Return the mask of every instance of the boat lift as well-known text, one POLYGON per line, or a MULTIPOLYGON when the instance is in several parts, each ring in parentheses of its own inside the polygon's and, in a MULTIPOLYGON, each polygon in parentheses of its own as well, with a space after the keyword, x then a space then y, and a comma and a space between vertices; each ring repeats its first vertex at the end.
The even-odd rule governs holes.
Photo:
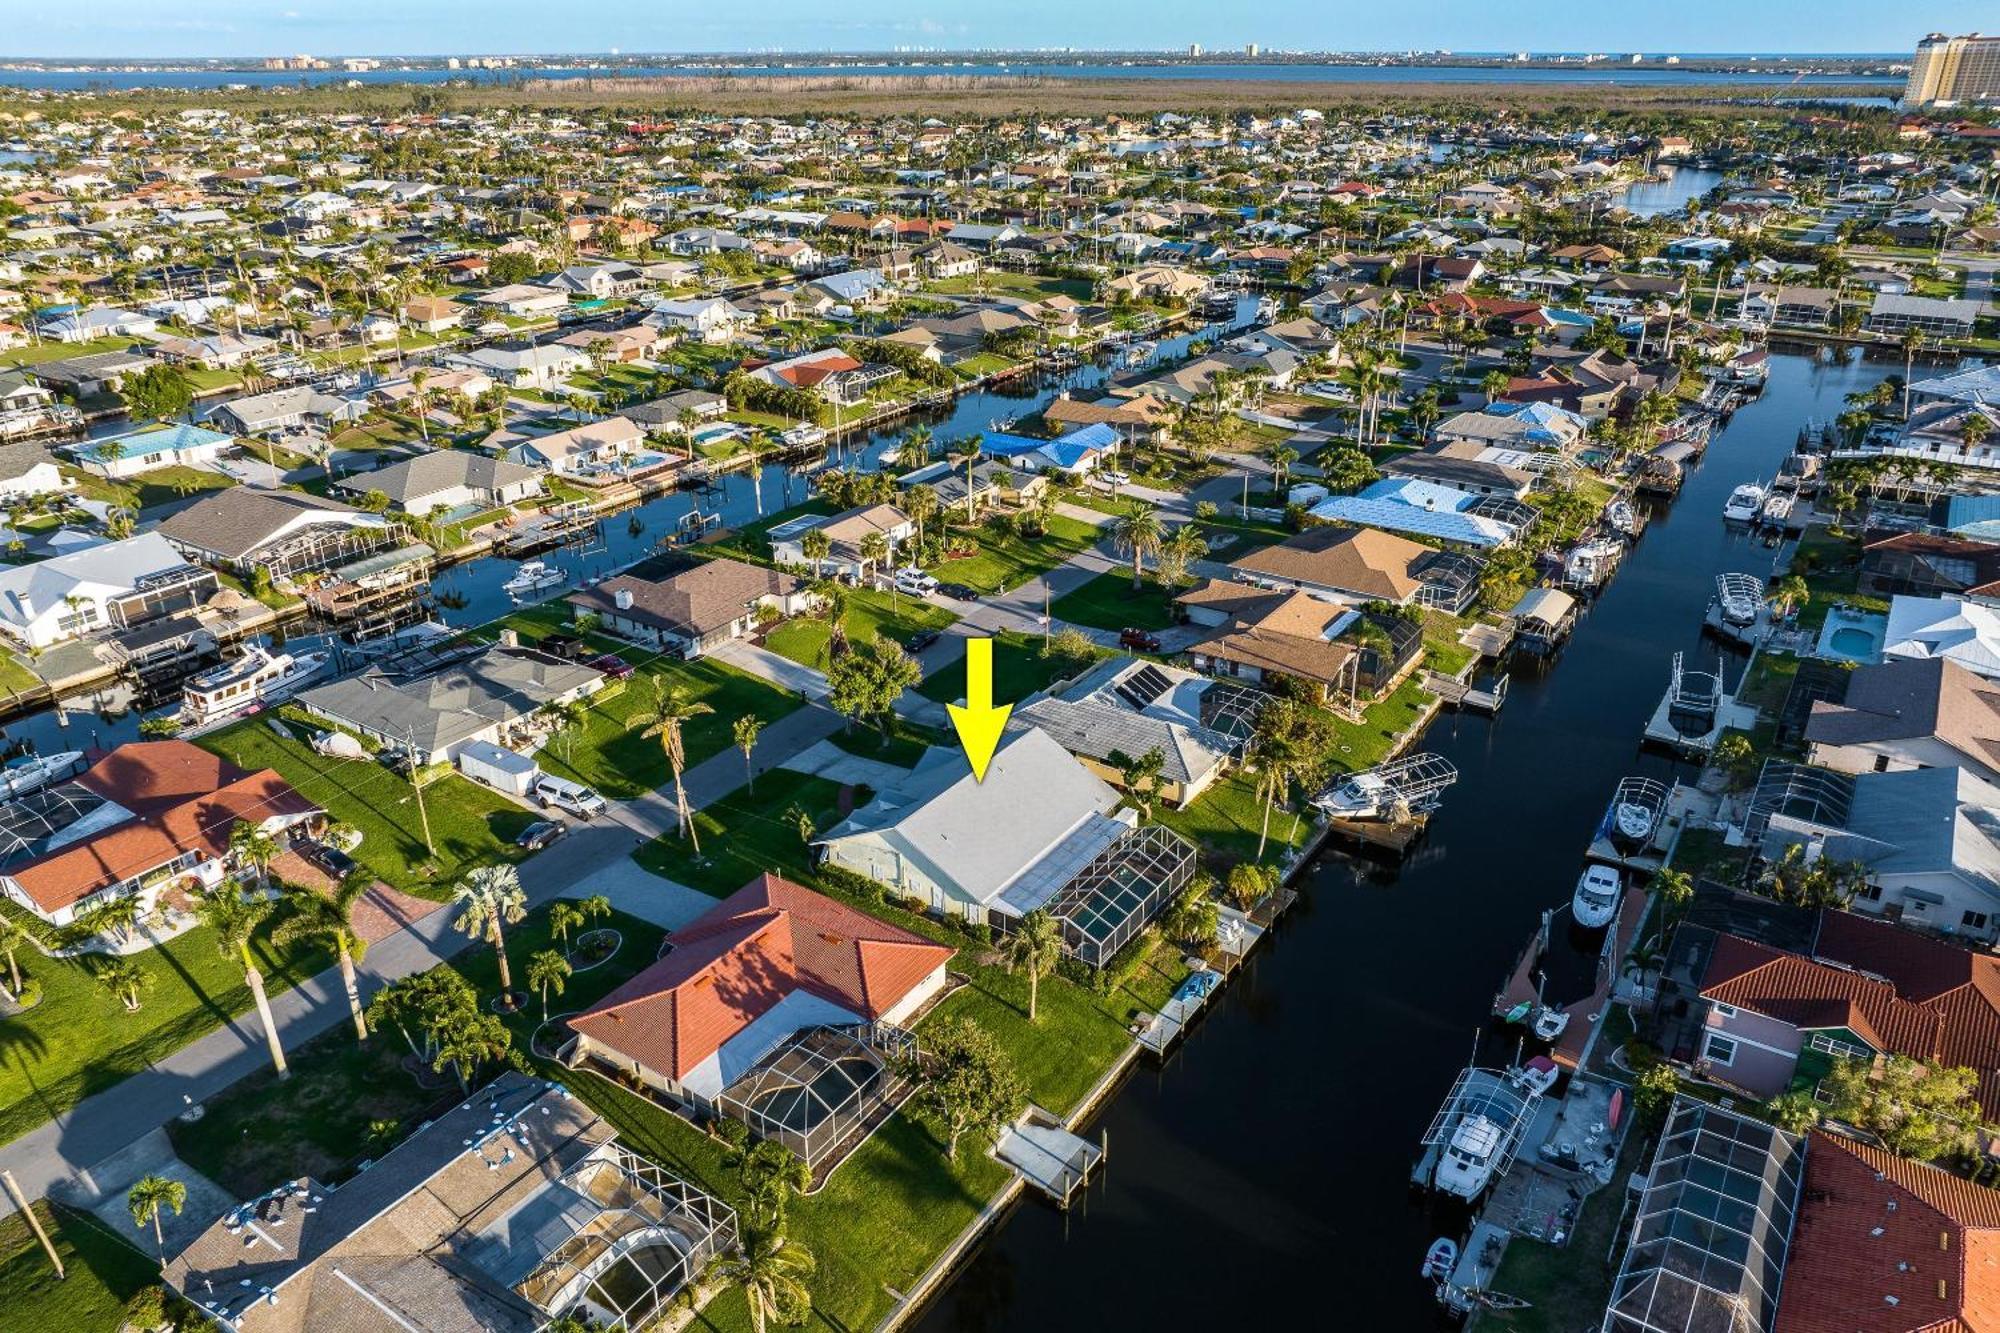
POLYGON ((1452 763, 1436 753, 1419 753, 1397 759, 1377 767, 1351 774, 1313 799, 1312 804, 1334 819, 1351 820, 1382 819, 1400 823, 1433 812, 1441 803, 1443 791, 1457 781, 1460 773, 1452 763))
POLYGON ((1412 1185, 1430 1190, 1439 1159, 1457 1127, 1471 1117, 1482 1116, 1500 1129, 1500 1137, 1492 1156, 1490 1177, 1496 1181, 1510 1169, 1544 1089, 1523 1077, 1521 1070, 1500 1070, 1469 1066, 1460 1073, 1420 1141, 1421 1152, 1412 1173, 1412 1185))

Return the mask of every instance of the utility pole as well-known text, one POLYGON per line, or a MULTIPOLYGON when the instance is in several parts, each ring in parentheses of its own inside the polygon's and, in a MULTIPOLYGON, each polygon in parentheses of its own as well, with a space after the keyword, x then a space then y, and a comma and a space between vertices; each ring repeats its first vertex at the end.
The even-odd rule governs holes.
POLYGON ((65 1266, 27 1198, 10 1171, 0 1170, 0 1182, 4 1182, 8 1194, 21 1214, 26 1219, 51 1263, 59 1280, 66 1278, 65 1266))

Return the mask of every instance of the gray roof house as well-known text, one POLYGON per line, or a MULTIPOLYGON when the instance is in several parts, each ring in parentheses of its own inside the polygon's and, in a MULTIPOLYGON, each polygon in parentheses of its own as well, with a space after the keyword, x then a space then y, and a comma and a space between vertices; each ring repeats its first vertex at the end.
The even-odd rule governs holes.
POLYGON ((540 492, 544 474, 538 469, 506 460, 459 450, 436 450, 369 472, 347 476, 334 483, 336 488, 356 496, 377 490, 387 495, 394 506, 408 514, 420 516, 440 510, 492 508, 515 503, 540 492))
POLYGON ((216 407, 209 415, 209 420, 217 426, 241 435, 255 435, 279 432, 297 427, 312 427, 324 430, 336 425, 354 422, 366 415, 368 408, 364 401, 345 399, 308 386, 282 388, 235 399, 216 407))
POLYGON ((164 1281, 219 1324, 238 1333, 537 1333, 565 1315, 595 1326, 646 1327, 716 1258, 735 1246, 736 1216, 718 1200, 618 1144, 613 1128, 562 1086, 510 1071, 423 1127, 364 1171, 336 1188, 302 1176, 227 1211, 165 1265, 164 1281))
POLYGON ((2000 686, 1943 658, 1887 660, 1878 665, 1862 666, 1849 674, 1843 699, 1814 701, 1804 732, 1811 763, 1851 774, 1925 767, 1963 767, 1984 781, 2000 783, 2000 686))
POLYGON ((959 748, 931 748, 903 783, 888 789, 816 841, 826 864, 878 881, 925 902, 931 910, 1004 929, 1032 911, 1045 910, 1059 921, 1068 953, 1101 967, 1187 884, 1194 871, 1194 847, 1162 827, 1139 828, 1134 812, 1120 809, 1119 794, 1063 749, 1049 733, 1030 726, 1004 737, 982 781, 976 781, 959 748))
POLYGON ((1038 728, 1052 737, 1089 770, 1112 785, 1123 786, 1119 756, 1138 760, 1157 748, 1163 757, 1157 797, 1182 809, 1222 775, 1243 746, 1243 739, 1208 725, 1233 726, 1231 719, 1217 716, 1215 696, 1239 693, 1238 688, 1180 668, 1140 660, 1113 658, 1092 669, 1059 696, 1044 697, 1014 709, 1011 726, 1038 728))
POLYGON ((335 500, 300 492, 237 485, 209 495, 166 519, 156 530, 189 558, 213 567, 244 573, 254 566, 261 566, 276 578, 338 566, 378 549, 394 537, 393 525, 386 519, 335 500))
POLYGON ((1804 845, 1807 856, 1861 862, 1868 868, 1870 882, 1853 904, 1855 911, 1896 914, 1906 923, 1990 942, 2000 933, 2000 788, 1955 766, 1847 775, 1772 761, 1753 792, 1746 835, 1773 858, 1793 844, 1804 845))
POLYGON ((814 599, 803 580, 792 574, 728 558, 706 560, 675 554, 647 561, 599 584, 570 594, 566 600, 579 612, 599 615, 607 631, 638 643, 663 645, 690 657, 751 632, 765 606, 786 617, 805 611, 814 599))
POLYGON ((409 748, 421 765, 455 759, 468 742, 485 741, 504 746, 527 733, 524 725, 543 705, 580 699, 599 690, 605 675, 600 671, 530 649, 501 645, 438 670, 407 676, 374 666, 358 675, 305 690, 297 698, 309 711, 382 744, 409 748))

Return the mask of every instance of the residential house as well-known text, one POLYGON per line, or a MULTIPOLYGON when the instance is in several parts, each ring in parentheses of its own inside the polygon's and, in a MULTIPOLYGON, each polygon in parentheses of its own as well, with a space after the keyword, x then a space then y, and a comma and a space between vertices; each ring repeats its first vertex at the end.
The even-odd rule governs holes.
POLYGON ((515 462, 454 449, 430 451, 374 471, 346 476, 333 483, 334 488, 360 497, 376 491, 386 495, 394 507, 404 513, 419 517, 446 510, 466 514, 509 506, 541 493, 544 474, 538 469, 515 462))
POLYGON ((102 629, 124 629, 201 605, 220 589, 215 573, 192 564, 162 535, 151 531, 128 539, 95 545, 28 564, 0 567, 0 632, 28 649, 40 649, 102 629))
POLYGON ((1068 953, 1091 966, 1103 966, 1188 884, 1194 872, 1194 847, 1162 827, 1139 827, 1135 813, 1121 808, 1119 795, 1045 732, 1031 727, 1004 736, 981 781, 976 781, 959 747, 932 747, 905 779, 880 791, 873 801, 814 840, 826 865, 867 877, 938 912, 1006 930, 1030 912, 1045 910, 1058 921, 1068 953))
POLYGON ((1900 333, 1911 328, 1936 337, 1970 337, 1981 309, 1980 302, 1957 298, 1937 298, 1883 293, 1876 296, 1867 319, 1867 326, 1872 332, 1900 333))
POLYGON ((72 456, 82 467, 110 478, 123 478, 170 465, 205 467, 214 463, 223 453, 238 446, 234 436, 184 423, 155 423, 148 426, 100 438, 83 445, 71 447, 72 456))
POLYGON ((121 744, 73 779, 11 800, 0 812, 7 850, 0 858, 0 894, 49 926, 70 926, 98 905, 137 896, 143 915, 152 911, 162 894, 175 893, 184 912, 190 895, 215 890, 244 868, 231 850, 231 834, 240 822, 281 840, 287 830, 317 822, 324 814, 271 769, 248 772, 187 741, 165 740, 121 744))
POLYGON ((673 932, 673 948, 567 1024, 576 1037, 563 1054, 572 1063, 587 1062, 702 1115, 738 1118, 760 1137, 785 1144, 821 1178, 900 1102, 900 1060, 910 1047, 906 1029, 945 991, 952 948, 771 874, 765 874, 673 932), (812 1097, 811 1112, 783 1113, 771 1104, 772 1088, 812 1097))
POLYGON ((1989 783, 2000 784, 2000 686, 1943 658, 1889 660, 1849 672, 1841 699, 1814 701, 1803 732, 1810 764, 1852 774, 1938 767, 1960 767, 1989 783))
POLYGON ((62 493, 72 489, 74 483, 62 473, 56 460, 40 445, 29 442, 0 444, 0 501, 12 501, 62 493))
POLYGON ((569 293, 557 288, 533 284, 516 283, 491 290, 471 298, 474 303, 486 309, 521 319, 545 317, 560 313, 569 306, 569 293))
POLYGON ((892 562, 901 545, 915 535, 915 523, 900 507, 886 503, 861 506, 830 516, 808 516, 780 526, 768 533, 774 560, 782 566, 811 568, 815 577, 834 577, 858 583, 874 571, 860 549, 868 537, 878 533, 886 539, 892 562), (816 564, 804 554, 803 542, 808 532, 822 532, 830 542, 830 554, 816 564))
POLYGON ((557 475, 573 477, 615 473, 627 468, 645 447, 646 433, 636 422, 620 414, 524 441, 509 448, 506 456, 513 462, 531 468, 541 468, 557 475))
POLYGON ((306 689, 296 697, 302 707, 336 725, 382 744, 407 750, 419 766, 451 761, 471 742, 484 742, 508 748, 510 739, 520 744, 537 712, 547 706, 578 701, 598 691, 605 677, 600 670, 503 642, 475 656, 435 669, 409 673, 375 665, 356 675, 306 689))
MULTIPOLYGON (((2000 544, 1971 537, 1921 532, 1900 532, 1864 545, 1857 591, 1880 598, 1904 595, 1925 599, 1958 597, 1976 599, 2000 596, 2000 544)), ((1948 503, 1946 527, 1955 531, 1963 524, 1992 521, 1982 515, 1975 515, 1959 502, 1973 497, 1953 496, 1948 503)))
POLYGON ((190 560, 248 579, 259 569, 273 578, 290 578, 347 564, 396 541, 399 530, 386 519, 335 500, 304 492, 236 485, 203 497, 162 522, 156 531, 190 560))
POLYGON ((663 329, 679 332, 705 343, 716 344, 727 342, 740 329, 751 322, 752 317, 722 298, 688 298, 662 300, 655 303, 646 320, 663 329))
POLYGON ((1243 690, 1173 666, 1126 658, 1107 659, 1060 692, 1015 707, 1010 725, 1036 727, 1046 732, 1096 776, 1121 789, 1125 788, 1124 764, 1158 750, 1163 760, 1151 794, 1174 808, 1186 808, 1226 772, 1245 744, 1244 733, 1254 720, 1254 706, 1245 703, 1243 690))
POLYGON ((1320 520, 1378 528, 1479 550, 1511 544, 1534 519, 1533 508, 1517 500, 1496 496, 1484 497, 1425 480, 1391 477, 1378 481, 1352 496, 1331 497, 1312 507, 1311 516, 1320 520))
POLYGON ((803 580, 792 574, 727 558, 699 559, 685 555, 666 555, 649 560, 596 585, 568 595, 567 600, 577 613, 597 615, 604 631, 639 644, 661 647, 686 659, 701 656, 720 644, 755 633, 765 622, 808 613, 814 601, 803 580))
POLYGON ((371 1161, 366 1171, 335 1187, 303 1176, 231 1209, 164 1265, 163 1281, 216 1325, 240 1333, 413 1333, 541 1333, 562 1319, 594 1327, 644 1328, 698 1297, 708 1268, 737 1247, 736 1215, 721 1201, 618 1143, 613 1127, 566 1087, 509 1070, 371 1161))
POLYGON ((1345 605, 1375 602, 1438 608, 1458 614, 1478 595, 1478 564, 1464 557, 1378 530, 1320 525, 1306 528, 1282 541, 1231 560, 1230 565, 1242 582, 1266 586, 1295 588, 1345 605))
POLYGON ((556 390, 573 374, 590 369, 590 357, 574 348, 556 342, 537 345, 517 347, 487 346, 451 353, 447 358, 447 364, 476 371, 488 376, 497 384, 519 389, 556 390))
POLYGON ((1981 603, 1951 597, 1929 598, 1896 595, 1892 599, 1882 650, 1886 658, 1946 658, 1972 672, 1991 679, 2000 679, 2000 611, 1981 603))
POLYGON ((399 315, 407 326, 423 333, 434 335, 443 333, 460 325, 465 313, 464 307, 450 298, 428 295, 418 295, 405 300, 398 308, 399 315))
POLYGON ((1283 592, 1223 579, 1211 579, 1175 598, 1189 622, 1217 631, 1186 649, 1190 663, 1198 670, 1273 690, 1286 680, 1312 687, 1324 700, 1349 699, 1359 693, 1360 660, 1353 644, 1339 640, 1339 634, 1356 620, 1355 610, 1299 591, 1283 592))
POLYGON ((208 420, 238 435, 275 435, 297 429, 306 429, 325 434, 362 419, 368 412, 367 400, 342 398, 309 386, 281 388, 230 400, 209 411, 208 420))

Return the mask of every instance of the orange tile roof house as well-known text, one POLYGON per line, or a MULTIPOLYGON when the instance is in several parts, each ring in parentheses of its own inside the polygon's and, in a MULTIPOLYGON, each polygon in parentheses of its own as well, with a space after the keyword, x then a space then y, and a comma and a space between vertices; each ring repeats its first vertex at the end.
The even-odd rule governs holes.
POLYGON ((230 835, 237 822, 251 822, 273 836, 324 814, 271 768, 249 773, 186 741, 164 740, 122 745, 74 779, 18 799, 0 810, 0 892, 53 925, 66 925, 98 904, 137 893, 149 910, 157 894, 173 886, 213 888, 231 871, 230 835))
POLYGON ((912 1041, 902 1027, 944 990, 953 950, 767 872, 673 935, 671 952, 568 1023, 576 1036, 564 1054, 572 1065, 586 1060, 696 1111, 721 1113, 742 1120, 761 1136, 785 1142, 815 1169, 850 1150, 901 1098, 894 1057, 912 1041))
POLYGON ((2000 1328, 2000 1192, 1871 1146, 1817 1130, 1807 1139, 1804 1183, 1773 1333, 1977 1333, 2000 1328))

